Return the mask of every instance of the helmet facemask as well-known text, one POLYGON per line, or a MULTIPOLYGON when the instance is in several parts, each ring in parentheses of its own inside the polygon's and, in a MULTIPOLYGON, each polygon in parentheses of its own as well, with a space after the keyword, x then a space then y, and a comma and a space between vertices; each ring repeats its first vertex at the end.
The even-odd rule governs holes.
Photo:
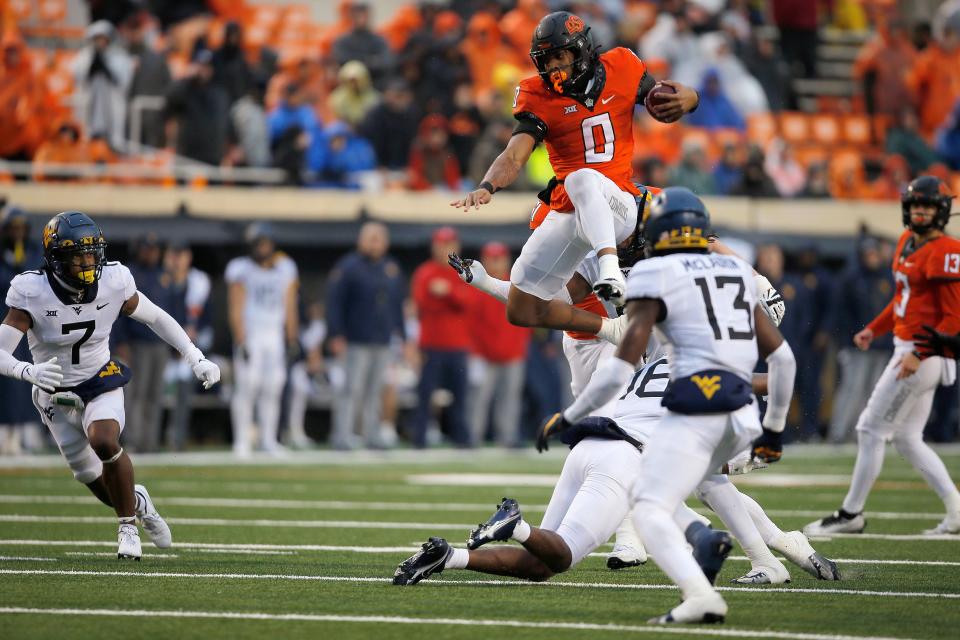
POLYGON ((51 252, 50 266, 54 274, 68 285, 82 289, 93 285, 99 280, 105 260, 105 251, 106 243, 101 239, 90 239, 94 241, 90 245, 75 247, 61 247, 51 252), (92 260, 87 256, 93 256, 92 260))

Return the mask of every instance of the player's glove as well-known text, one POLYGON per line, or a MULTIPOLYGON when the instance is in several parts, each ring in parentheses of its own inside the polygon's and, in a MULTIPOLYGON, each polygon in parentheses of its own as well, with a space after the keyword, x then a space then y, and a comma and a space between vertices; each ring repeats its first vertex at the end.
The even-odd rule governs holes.
POLYGON ((221 374, 218 366, 204 357, 192 365, 193 373, 200 382, 202 382, 204 389, 209 389, 220 381, 221 374))
POLYGON ((557 413, 551 414, 540 426, 537 433, 536 444, 537 451, 541 453, 549 449, 548 442, 549 438, 558 435, 570 427, 571 423, 564 418, 562 413, 557 413))
POLYGON ((45 390, 52 393, 60 386, 63 380, 62 368, 57 362, 58 357, 53 357, 46 362, 35 364, 27 364, 21 372, 19 376, 21 380, 28 382, 45 390))
POLYGON ((748 473, 752 471, 767 468, 769 465, 759 460, 754 458, 751 451, 745 451, 723 465, 721 473, 725 475, 740 475, 748 473))
POLYGON ((762 308, 776 327, 780 325, 785 315, 785 302, 781 294, 776 290, 765 276, 756 273, 754 276, 762 308))
POLYGON ((772 431, 768 429, 764 428, 761 436, 754 442, 752 452, 753 458, 764 463, 773 463, 779 461, 782 455, 782 433, 772 431))
POLYGON ((463 258, 454 252, 448 255, 448 264, 455 269, 460 277, 464 282, 482 290, 485 290, 483 285, 489 277, 483 266, 479 261, 467 258, 463 258))
POLYGON ((960 335, 948 335, 940 332, 930 325, 922 325, 924 332, 913 335, 914 343, 914 347, 923 355, 936 355, 950 357, 956 357, 960 352, 960 335))

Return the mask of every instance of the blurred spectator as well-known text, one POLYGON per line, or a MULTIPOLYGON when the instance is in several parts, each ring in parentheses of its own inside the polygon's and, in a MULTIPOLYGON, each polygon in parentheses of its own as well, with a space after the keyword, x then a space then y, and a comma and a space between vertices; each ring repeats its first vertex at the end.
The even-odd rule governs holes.
POLYGON ((882 20, 878 25, 878 33, 863 46, 858 54, 853 71, 855 79, 861 83, 867 113, 896 115, 900 113, 904 106, 911 103, 911 94, 906 84, 904 71, 912 67, 917 54, 908 37, 905 25, 899 20, 890 21, 882 20))
POLYGON ((761 198, 773 198, 778 197, 779 193, 774 183, 764 168, 764 153, 757 147, 753 146, 749 150, 741 181, 731 190, 731 195, 736 195, 761 198))
POLYGON ((753 36, 750 44, 745 50, 741 58, 750 74, 757 79, 765 94, 770 111, 778 112, 787 108, 791 101, 792 89, 790 83, 791 78, 789 67, 782 57, 776 43, 765 33, 757 32, 753 36))
POLYGON ((714 183, 718 194, 723 195, 729 194, 734 187, 742 180, 743 168, 741 160, 741 151, 737 146, 731 143, 727 143, 723 147, 719 161, 715 167, 713 173, 714 183))
POLYGON ((345 387, 335 400, 331 444, 335 449, 353 449, 358 445, 355 433, 356 421, 360 418, 361 432, 365 445, 372 448, 385 448, 380 432, 383 384, 390 358, 390 343, 393 336, 404 337, 403 303, 405 292, 403 275, 395 259, 389 255, 389 235, 385 224, 369 221, 360 230, 356 250, 338 261, 329 276, 326 309, 330 352, 341 361, 346 377, 345 387))
POLYGON ((807 180, 803 191, 801 195, 808 198, 828 198, 831 196, 826 163, 820 162, 812 162, 807 170, 807 180))
MULTIPOLYGON (((468 177, 472 183, 477 184, 482 181, 484 175, 494 160, 505 148, 512 136, 516 122, 512 119, 502 115, 491 120, 477 142, 470 159, 468 177)), ((521 171, 516 180, 505 189, 512 191, 528 191, 532 188, 526 172, 521 171)))
POLYGON ((460 252, 459 237, 453 227, 440 227, 433 232, 431 248, 431 259, 419 266, 412 276, 411 293, 417 306, 420 329, 419 343, 423 356, 423 363, 418 390, 418 404, 412 427, 412 439, 414 447, 423 448, 427 445, 427 429, 431 414, 433 392, 440 387, 446 387, 454 397, 448 411, 451 438, 455 446, 468 447, 471 442, 465 414, 467 382, 467 353, 470 347, 471 306, 477 292, 459 278, 447 263, 447 254, 460 252))
POLYGON ((533 330, 527 356, 522 425, 538 425, 550 414, 561 410, 572 398, 564 398, 564 390, 570 388, 562 382, 561 368, 566 366, 561 348, 559 332, 539 328, 533 330))
POLYGON ((167 145, 174 144, 178 155, 211 165, 218 166, 225 156, 233 134, 229 113, 229 97, 222 87, 212 82, 213 72, 211 51, 201 48, 195 53, 186 77, 173 83, 169 89, 164 115, 167 125, 167 145))
POLYGON ((338 74, 339 85, 331 92, 329 99, 330 109, 336 118, 347 123, 352 127, 357 127, 363 120, 372 108, 376 106, 380 99, 380 94, 373 88, 368 70, 360 61, 352 60, 342 66, 338 74))
POLYGON ((960 170, 960 99, 954 105, 953 111, 943 125, 935 134, 935 149, 940 159, 955 171, 960 170))
MULTIPOLYGON (((15 276, 24 271, 40 268, 43 264, 42 253, 31 237, 29 221, 24 211, 18 207, 7 205, 0 214, 0 317, 6 317, 8 309, 5 303, 10 283, 15 276)), ((11 455, 19 454, 25 443, 26 430, 34 433, 39 430, 34 425, 40 420, 31 398, 31 384, 5 376, 0 376, 0 453, 11 455)), ((13 355, 21 361, 32 362, 27 340, 21 340, 13 355)))
MULTIPOLYGON (((124 390, 125 413, 130 424, 137 428, 123 431, 125 446, 139 453, 155 452, 159 449, 161 433, 161 416, 163 408, 164 372, 170 357, 170 347, 148 327, 125 316, 121 316, 122 327, 115 337, 119 352, 118 356, 136 370, 137 374, 124 390)), ((149 300, 168 313, 172 312, 174 301, 169 279, 165 278, 161 262, 163 250, 160 240, 154 233, 136 239, 132 252, 133 260, 127 264, 138 288, 149 300)))
POLYGON ((699 90, 700 102, 696 110, 685 118, 686 123, 692 126, 701 126, 709 129, 722 128, 734 128, 745 131, 746 125, 745 121, 725 94, 721 86, 718 71, 710 67, 705 73, 699 90))
POLYGON ((455 88, 453 96, 453 106, 448 118, 450 139, 450 143, 461 171, 465 173, 470 164, 472 154, 484 127, 484 119, 474 101, 471 86, 467 83, 461 83, 455 88))
MULTIPOLYGON (((193 252, 187 243, 170 243, 164 256, 164 271, 163 280, 169 288, 170 302, 169 313, 185 330, 193 343, 206 352, 212 345, 213 339, 208 307, 211 288, 211 282, 208 275, 192 266, 193 252)), ((168 359, 175 383, 175 401, 168 420, 166 439, 169 450, 182 451, 188 441, 193 399, 197 384, 189 364, 181 358, 168 359)))
POLYGON ((304 55, 298 59, 289 67, 278 72, 269 79, 264 103, 268 111, 274 110, 283 98, 287 85, 296 84, 304 94, 306 103, 313 105, 316 116, 320 122, 326 122, 334 118, 327 98, 338 84, 339 65, 330 57, 319 60, 308 55, 304 55))
POLYGON ((457 25, 452 33, 442 36, 432 31, 417 39, 415 48, 408 47, 404 54, 404 69, 412 65, 417 69, 418 78, 413 86, 417 99, 424 112, 448 112, 454 108, 455 93, 460 84, 471 84, 471 74, 468 61, 461 49, 460 25, 457 25))
POLYGON ((448 124, 447 119, 437 113, 426 117, 420 122, 417 137, 414 141, 410 158, 410 188, 416 190, 427 190, 437 188, 456 190, 460 188, 460 170, 457 160, 449 143, 448 124))
POLYGON ((248 87, 248 93, 234 102, 230 109, 230 116, 233 129, 237 136, 237 152, 232 159, 234 164, 240 164, 250 167, 262 168, 271 166, 270 139, 267 117, 264 109, 262 86, 255 82, 248 87))
POLYGON ((236 101, 249 93, 251 86, 255 84, 254 75, 244 56, 242 27, 238 21, 228 21, 224 26, 222 46, 214 51, 212 59, 213 73, 213 82, 221 86, 225 90, 231 105, 236 101))
POLYGON ((872 199, 893 200, 898 199, 910 181, 911 175, 907 162, 902 156, 894 154, 884 157, 880 174, 869 186, 866 195, 872 199))
POLYGON ((688 84, 696 85, 699 78, 704 60, 698 37, 692 30, 689 20, 683 12, 681 3, 673 2, 672 10, 665 10, 660 12, 653 27, 644 35, 639 45, 644 60, 664 59, 673 71, 672 77, 682 80, 679 76, 689 69, 691 74, 686 80, 688 84))
POLYGON ((506 41, 518 52, 524 52, 529 50, 535 29, 539 22, 548 12, 547 4, 542 0, 517 0, 516 7, 509 11, 500 19, 499 27, 506 41))
MULTIPOLYGON (((520 425, 521 409, 525 372, 525 363, 531 332, 529 328, 514 326, 506 319, 506 308, 503 302, 483 293, 476 292, 476 299, 472 306, 470 333, 473 339, 473 353, 481 366, 481 382, 469 403, 472 440, 475 445, 483 444, 491 414, 496 441, 500 446, 515 447, 521 443, 520 425)), ((489 242, 481 250, 481 262, 489 275, 502 280, 510 280, 511 259, 508 247, 500 242, 489 242)))
POLYGON ((764 162, 764 170, 773 182, 780 196, 785 197, 793 197, 799 194, 805 186, 806 176, 803 167, 797 162, 791 145, 779 138, 775 138, 769 146, 764 162))
POLYGON ((897 120, 886 132, 885 150, 889 154, 897 154, 901 156, 907 161, 911 173, 915 175, 921 173, 931 165, 939 161, 937 154, 921 136, 918 130, 918 121, 914 109, 909 106, 899 108, 897 120))
POLYGON ((46 136, 48 124, 46 109, 49 98, 43 80, 34 74, 30 55, 24 43, 15 32, 8 32, 2 36, 2 66, 0 70, 0 158, 28 160, 46 136))
POLYGON ((416 135, 419 121, 419 114, 408 85, 403 80, 393 80, 387 86, 384 92, 382 102, 369 112, 360 127, 360 133, 372 143, 376 152, 379 166, 390 170, 405 170, 409 162, 411 146, 416 135))
MULTIPOLYGON (((153 49, 147 42, 147 21, 143 13, 135 13, 120 26, 120 33, 126 49, 134 64, 134 69, 129 92, 130 105, 127 116, 127 126, 128 134, 131 138, 137 133, 130 128, 135 119, 134 110, 138 109, 137 100, 141 96, 163 98, 173 80, 165 57, 153 49)), ((156 148, 165 147, 162 109, 141 108, 139 117, 140 129, 136 142, 156 148)))
POLYGON ((918 53, 927 49, 933 41, 933 34, 931 24, 925 21, 914 23, 910 36, 911 42, 918 53))
POLYGON ((808 0, 772 0, 772 18, 780 33, 780 46, 786 61, 791 68, 791 75, 795 77, 812 78, 816 73, 816 51, 818 40, 817 32, 818 24, 818 3, 808 0))
POLYGON ((858 243, 856 254, 837 279, 833 299, 833 330, 839 344, 838 362, 840 369, 840 380, 833 398, 833 406, 828 435, 829 442, 840 443, 848 439, 874 387, 889 359, 892 349, 892 334, 887 334, 873 341, 867 351, 862 351, 854 346, 852 338, 886 307, 893 295, 893 283, 889 265, 884 263, 879 243, 874 237, 862 236, 858 243))
POLYGON ((332 54, 339 64, 343 65, 352 60, 360 61, 369 71, 376 85, 386 79, 394 64, 393 54, 384 38, 370 30, 370 6, 364 2, 354 2, 349 10, 350 31, 336 39, 333 44, 332 54))
POLYGON ((282 394, 286 380, 288 354, 299 352, 299 275, 296 263, 284 253, 277 250, 272 228, 268 223, 252 223, 244 233, 249 255, 236 257, 227 264, 224 277, 228 285, 228 317, 234 348, 233 366, 234 382, 230 406, 234 454, 242 458, 250 455, 254 433, 259 428, 260 449, 270 454, 281 454, 284 450, 278 439, 282 394))
POLYGON ((947 119, 955 103, 960 97, 960 27, 949 23, 944 27, 942 37, 934 42, 917 56, 912 68, 907 73, 907 85, 913 94, 913 100, 919 111, 920 121, 920 128, 924 136, 930 135, 947 119))
POLYGON ((130 56, 114 39, 114 28, 108 21, 98 21, 89 26, 86 32, 87 43, 76 55, 70 65, 75 79, 75 100, 77 116, 90 137, 100 136, 106 139, 115 150, 126 149, 124 131, 126 125, 127 103, 134 70, 134 63, 130 56))
POLYGON ((702 66, 697 79, 701 78, 712 69, 716 70, 723 91, 742 118, 754 113, 764 113, 770 111, 763 88, 758 81, 732 52, 728 37, 721 33, 708 33, 701 36, 701 47, 708 66, 702 66))
MULTIPOLYGON (((490 99, 490 94, 494 91, 493 74, 498 63, 507 63, 519 66, 518 54, 504 43, 497 20, 492 14, 482 11, 473 15, 468 23, 466 36, 459 47, 468 62, 475 95, 478 102, 484 102, 490 99)), ((529 51, 529 42, 525 51, 529 51)))
POLYGON ((666 165, 660 158, 654 156, 644 160, 641 166, 641 184, 663 188, 670 185, 668 169, 666 165))
POLYGON ((716 187, 713 176, 709 171, 706 154, 701 142, 693 138, 687 138, 682 145, 682 156, 680 161, 671 171, 668 183, 672 186, 685 186, 699 195, 710 195, 716 193, 716 187))
POLYGON ((89 145, 81 139, 80 127, 75 122, 67 121, 59 125, 54 136, 42 143, 35 154, 32 168, 34 180, 41 181, 53 179, 58 181, 67 179, 55 176, 47 176, 47 164, 82 164, 92 161, 89 145))
POLYGON ((325 319, 325 308, 322 303, 316 302, 309 306, 306 319, 300 334, 300 344, 305 357, 291 366, 288 393, 286 445, 298 449, 310 449, 317 443, 306 434, 305 422, 308 400, 311 396, 318 396, 323 388, 331 388, 330 373, 323 358, 323 345, 327 335, 327 327, 325 319))
POLYGON ((280 104, 268 115, 267 124, 269 132, 270 143, 275 165, 286 170, 293 184, 302 184, 300 173, 306 166, 315 171, 321 171, 324 163, 324 149, 321 126, 312 108, 304 102, 305 95, 299 85, 292 83, 284 87, 284 97, 280 104))
POLYGON ((324 146, 322 167, 318 171, 316 181, 318 185, 350 189, 357 189, 361 187, 362 173, 376 169, 376 157, 372 145, 365 139, 355 134, 347 124, 340 122, 332 122, 321 135, 324 146))

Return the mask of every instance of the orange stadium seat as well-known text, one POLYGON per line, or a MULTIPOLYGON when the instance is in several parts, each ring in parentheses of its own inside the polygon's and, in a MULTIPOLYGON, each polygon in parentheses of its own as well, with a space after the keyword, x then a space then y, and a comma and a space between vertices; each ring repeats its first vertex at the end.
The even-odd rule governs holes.
POLYGON ((828 161, 830 157, 830 153, 828 149, 822 146, 813 144, 803 144, 794 146, 794 154, 800 164, 806 168, 815 163, 824 163, 828 161))
POLYGON ((32 16, 34 3, 30 0, 9 0, 8 7, 15 19, 19 22, 27 22, 32 16))
POLYGON ((824 114, 814 114, 809 120, 811 137, 817 143, 828 146, 832 146, 840 142, 841 138, 841 130, 840 123, 837 117, 831 114, 824 114))
POLYGON ((851 145, 860 146, 867 146, 871 144, 873 139, 873 133, 870 119, 868 115, 856 113, 842 115, 841 123, 844 142, 851 145))
POLYGON ((39 17, 41 21, 49 23, 59 23, 64 21, 67 15, 67 0, 40 0, 39 5, 39 17))
POLYGON ((778 119, 780 134, 787 142, 794 144, 801 144, 807 142, 811 139, 810 126, 810 119, 808 115, 800 112, 783 112, 779 114, 778 119))
POLYGON ((747 136, 749 141, 764 148, 775 137, 777 128, 776 121, 771 113, 757 113, 751 114, 747 117, 747 136))
POLYGON ((875 114, 873 117, 873 134, 875 143, 882 146, 885 142, 886 136, 886 131, 892 126, 893 120, 892 116, 885 114, 875 114))

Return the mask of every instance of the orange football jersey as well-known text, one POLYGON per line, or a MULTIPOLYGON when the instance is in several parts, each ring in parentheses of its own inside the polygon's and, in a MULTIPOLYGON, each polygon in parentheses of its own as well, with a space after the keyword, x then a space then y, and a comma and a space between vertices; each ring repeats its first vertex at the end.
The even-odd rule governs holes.
MULTIPOLYGON (((631 50, 624 48, 615 48, 599 56, 605 73, 604 86, 594 100, 587 100, 589 106, 548 89, 538 75, 524 79, 517 88, 513 108, 514 115, 525 113, 533 114, 546 125, 547 131, 544 139, 551 165, 558 180, 563 180, 570 172, 585 168, 595 169, 613 181, 622 189, 635 195, 639 193, 632 182, 633 134, 633 116, 637 93, 646 69, 644 64, 631 50)), ((554 211, 571 212, 573 207, 561 182, 553 189, 549 205, 554 211)))
POLYGON ((868 326, 878 336, 892 330, 897 338, 908 341, 913 341, 913 335, 922 332, 922 325, 932 326, 945 333, 954 334, 960 332, 960 240, 946 235, 930 240, 913 250, 912 243, 912 234, 908 229, 900 237, 892 265, 896 288, 893 300, 868 326))

